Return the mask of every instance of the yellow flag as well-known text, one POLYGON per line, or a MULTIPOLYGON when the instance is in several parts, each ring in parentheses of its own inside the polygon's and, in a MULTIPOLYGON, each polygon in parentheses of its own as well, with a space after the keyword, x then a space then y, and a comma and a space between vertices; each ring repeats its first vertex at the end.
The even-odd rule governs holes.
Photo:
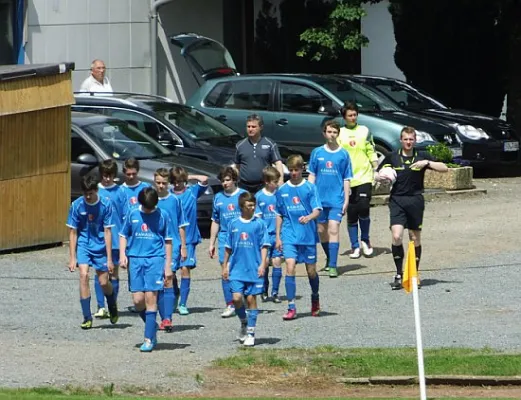
POLYGON ((413 291, 412 278, 417 276, 416 259, 414 242, 410 240, 406 259, 406 263, 403 275, 402 285, 406 292, 409 293, 413 291))

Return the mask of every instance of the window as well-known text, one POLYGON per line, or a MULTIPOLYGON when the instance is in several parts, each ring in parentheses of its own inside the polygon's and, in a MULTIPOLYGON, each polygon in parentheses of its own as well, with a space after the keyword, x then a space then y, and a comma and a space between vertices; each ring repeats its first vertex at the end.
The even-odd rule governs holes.
POLYGON ((333 101, 318 91, 314 89, 304 85, 282 82, 280 87, 282 100, 281 111, 287 112, 304 113, 313 113, 311 114, 319 113, 323 108, 321 107, 333 107, 333 101))
POLYGON ((95 152, 91 146, 81 137, 73 130, 71 136, 71 161, 76 162, 79 156, 83 154, 90 154, 95 156, 95 152))
POLYGON ((270 95, 273 87, 273 81, 267 80, 241 80, 221 84, 216 86, 208 96, 205 101, 206 105, 212 107, 236 109, 259 110, 269 110, 270 95))

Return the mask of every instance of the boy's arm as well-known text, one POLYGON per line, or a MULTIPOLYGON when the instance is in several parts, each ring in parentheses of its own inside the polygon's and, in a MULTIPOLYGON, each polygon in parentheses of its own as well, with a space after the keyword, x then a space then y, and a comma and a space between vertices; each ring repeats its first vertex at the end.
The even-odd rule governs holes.
POLYGON ((119 244, 120 248, 119 253, 119 266, 123 268, 127 268, 128 262, 126 255, 127 239, 125 236, 120 235, 119 240, 119 244))
POLYGON ((109 273, 113 273, 114 267, 112 257, 112 227, 105 227, 104 230, 104 238, 106 250, 107 258, 107 265, 109 272, 109 273))
POLYGON ((280 252, 282 249, 282 243, 280 234, 283 220, 281 215, 277 215, 276 218, 276 247, 280 252))
POLYGON ((77 262, 77 230, 74 228, 70 228, 69 233, 69 268, 70 272, 71 272, 75 271, 77 262))
POLYGON ((267 262, 268 248, 268 246, 263 246, 261 249, 261 263, 258 269, 258 277, 260 277, 264 276, 267 262))
POLYGON ((210 243, 208 252, 210 257, 211 258, 215 258, 215 245, 218 233, 220 228, 220 224, 215 221, 212 221, 210 229, 210 243))
POLYGON ((179 232, 181 243, 181 260, 184 261, 186 260, 187 256, 186 237, 186 231, 185 226, 183 226, 179 228, 179 232))
POLYGON ((367 156, 371 163, 374 170, 376 170, 378 166, 378 157, 375 151, 373 139, 371 133, 370 134, 369 130, 366 138, 366 142, 365 151, 367 156))
POLYGON ((222 268, 222 278, 226 280, 229 279, 229 269, 228 265, 230 256, 232 253, 232 249, 228 247, 226 247, 225 250, 224 258, 222 268))
POLYGON ((165 278, 168 279, 172 277, 173 275, 171 264, 172 264, 172 240, 170 239, 166 239, 165 242, 165 264, 164 268, 165 278))
POLYGON ((207 186, 208 184, 208 176, 202 175, 188 175, 188 180, 196 180, 203 186, 207 186))
POLYGON ((344 180, 343 184, 344 190, 344 202, 342 208, 342 213, 345 214, 347 210, 348 204, 349 206, 350 188, 350 180, 344 180))

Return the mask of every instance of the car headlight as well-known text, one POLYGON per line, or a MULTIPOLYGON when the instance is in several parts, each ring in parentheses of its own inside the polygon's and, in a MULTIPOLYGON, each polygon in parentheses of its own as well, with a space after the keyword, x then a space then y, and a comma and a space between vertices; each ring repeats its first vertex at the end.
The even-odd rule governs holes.
POLYGON ((422 131, 416 130, 416 143, 422 143, 426 141, 430 141, 435 142, 435 140, 429 133, 422 131))
POLYGON ((471 125, 466 125, 454 124, 454 126, 461 135, 467 138, 472 140, 489 139, 489 135, 481 128, 477 128, 471 125))

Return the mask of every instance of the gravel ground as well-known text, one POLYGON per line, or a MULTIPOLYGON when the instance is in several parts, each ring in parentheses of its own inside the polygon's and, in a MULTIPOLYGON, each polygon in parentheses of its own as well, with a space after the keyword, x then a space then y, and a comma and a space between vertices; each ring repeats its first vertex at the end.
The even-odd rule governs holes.
MULTIPOLYGON (((192 313, 185 317, 174 315, 174 333, 160 335, 157 351, 143 355, 137 347, 142 340, 143 324, 137 315, 122 311, 119 323, 113 326, 107 321, 95 321, 95 328, 89 331, 80 331, 81 313, 78 298, 78 274, 66 271, 67 247, 0 256, 0 346, 0 387, 29 387, 47 385, 102 385, 110 381, 121 387, 132 386, 174 390, 184 393, 197 393, 200 388, 196 375, 215 358, 233 354, 238 347, 235 337, 238 326, 237 318, 221 320, 222 295, 217 261, 206 258, 206 240, 199 248, 200 265, 194 274, 190 303, 192 313)), ((488 190, 488 195, 464 199, 440 200, 429 204, 426 211, 422 284, 420 295, 424 347, 456 346, 500 348, 519 352, 521 346, 521 297, 515 277, 521 274, 521 252, 518 248, 521 225, 517 206, 521 191, 521 178, 479 180, 477 185, 488 190)), ((388 212, 386 206, 373 209, 372 241, 377 250, 375 258, 350 261, 346 255, 340 257, 342 275, 336 281, 324 276, 321 281, 322 316, 317 319, 309 316, 310 290, 301 268, 297 284, 299 319, 285 323, 281 319, 285 306, 271 303, 262 304, 257 328, 258 348, 285 347, 306 347, 327 344, 352 347, 411 346, 415 343, 411 296, 391 291, 388 285, 392 275, 392 261, 389 250, 388 212)), ((131 301, 124 280, 121 286, 119 308, 124 311, 131 301)), ((341 251, 346 251, 345 234, 341 251)))

